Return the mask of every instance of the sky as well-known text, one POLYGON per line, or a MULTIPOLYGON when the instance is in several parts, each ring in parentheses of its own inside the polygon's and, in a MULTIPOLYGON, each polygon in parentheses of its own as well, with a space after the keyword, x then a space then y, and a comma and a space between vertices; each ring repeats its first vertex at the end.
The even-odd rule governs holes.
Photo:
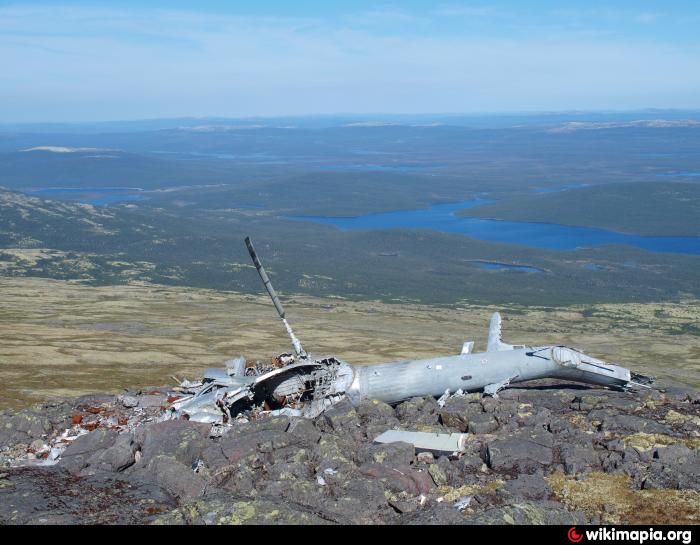
POLYGON ((0 2, 0 123, 63 121, 73 122, 195 116, 235 117, 320 114, 537 112, 571 110, 630 110, 648 108, 700 109, 700 1, 639 0, 602 2, 592 0, 455 2, 404 0, 399 2, 271 0, 242 1, 204 0, 96 1, 0 2))

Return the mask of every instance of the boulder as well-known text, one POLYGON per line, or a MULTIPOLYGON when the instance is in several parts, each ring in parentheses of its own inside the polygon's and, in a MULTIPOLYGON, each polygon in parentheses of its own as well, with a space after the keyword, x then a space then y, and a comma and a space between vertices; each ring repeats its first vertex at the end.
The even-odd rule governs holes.
POLYGON ((135 442, 140 445, 141 455, 141 465, 147 465, 152 458, 161 455, 172 457, 188 467, 201 457, 202 451, 210 445, 209 434, 211 426, 207 424, 182 420, 170 420, 147 425, 138 429, 135 435, 135 442))
POLYGON ((107 449, 113 446, 117 440, 118 432, 104 428, 99 428, 79 437, 75 440, 64 450, 58 463, 59 468, 60 467, 76 473, 89 466, 89 461, 107 449))
POLYGON ((526 431, 501 439, 497 439, 488 443, 485 449, 484 458, 490 469, 498 472, 518 474, 525 473, 531 474, 553 463, 552 441, 551 434, 543 432, 530 433, 526 431))

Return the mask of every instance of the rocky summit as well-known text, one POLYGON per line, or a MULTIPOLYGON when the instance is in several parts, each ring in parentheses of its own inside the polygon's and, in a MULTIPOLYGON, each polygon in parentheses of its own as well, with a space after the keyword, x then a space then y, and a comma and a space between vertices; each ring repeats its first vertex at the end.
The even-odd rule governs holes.
POLYGON ((620 392, 546 380, 502 391, 497 399, 474 394, 450 397, 442 406, 434 398, 415 398, 393 406, 369 400, 355 406, 344 400, 313 420, 282 416, 264 416, 212 433, 211 425, 183 420, 162 420, 174 396, 164 388, 41 403, 26 410, 0 412, 0 524, 56 523, 251 524, 257 523, 330 524, 477 524, 698 523, 700 503, 700 392, 668 381, 646 392, 620 392), (450 457, 418 452, 408 443, 374 444, 374 438, 388 429, 469 433, 465 452, 450 457))

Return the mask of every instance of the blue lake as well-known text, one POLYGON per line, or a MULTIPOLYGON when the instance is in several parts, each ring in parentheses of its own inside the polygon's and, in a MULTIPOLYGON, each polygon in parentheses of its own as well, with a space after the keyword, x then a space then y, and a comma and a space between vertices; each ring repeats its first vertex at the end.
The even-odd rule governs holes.
POLYGON ((204 158, 209 158, 230 161, 236 161, 245 162, 249 161, 261 164, 275 165, 280 164, 288 164, 290 161, 284 160, 279 156, 268 154, 263 152, 246 154, 238 154, 214 152, 179 151, 153 151, 149 153, 160 155, 167 155, 178 160, 196 160, 204 158))
POLYGON ((474 260, 469 263, 481 269, 496 270, 512 270, 524 272, 535 273, 545 272, 543 270, 535 267, 529 266, 511 264, 499 262, 483 261, 474 260))
POLYGON ((80 202, 97 206, 111 204, 113 203, 141 201, 146 200, 146 197, 139 195, 109 195, 103 197, 92 199, 81 199, 80 202))
POLYGON ((590 184, 584 183, 577 183, 575 184, 569 184, 551 187, 535 189, 536 194, 537 193, 543 194, 561 192, 571 189, 582 188, 591 186, 590 184))
POLYGON ((434 205, 425 209, 378 213, 355 217, 298 216, 287 218, 300 221, 308 221, 334 226, 342 230, 365 230, 403 228, 429 229, 441 232, 462 234, 476 239, 496 242, 509 243, 556 250, 571 250, 581 247, 589 247, 613 244, 624 244, 655 252, 670 252, 700 255, 700 237, 669 237, 629 235, 595 228, 577 227, 556 224, 508 221, 463 217, 458 217, 455 212, 462 209, 475 207, 490 202, 484 199, 475 199, 463 202, 434 205))
POLYGON ((147 198, 139 193, 143 190, 139 188, 119 187, 113 187, 97 188, 93 187, 77 188, 54 188, 50 187, 30 190, 27 190, 26 193, 43 197, 58 197, 65 200, 98 206, 111 204, 121 202, 141 201, 147 198))
POLYGON ((659 174, 656 176, 667 177, 700 177, 700 171, 681 171, 679 172, 675 172, 659 174))
POLYGON ((410 172, 427 170, 440 168, 440 165, 421 165, 399 164, 343 164, 341 165, 326 165, 319 167, 319 170, 330 172, 410 172))

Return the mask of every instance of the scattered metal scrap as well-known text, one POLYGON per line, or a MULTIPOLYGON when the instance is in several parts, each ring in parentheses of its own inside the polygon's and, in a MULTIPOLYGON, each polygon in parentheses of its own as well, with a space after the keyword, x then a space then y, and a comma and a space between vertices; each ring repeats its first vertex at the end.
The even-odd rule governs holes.
POLYGON ((462 433, 441 434, 437 433, 395 430, 388 430, 376 437, 373 442, 380 443, 386 443, 405 442, 413 445, 418 452, 428 452, 445 455, 455 455, 465 451, 468 434, 462 433))
POLYGON ((256 269, 291 339, 295 354, 281 354, 269 364, 250 363, 241 358, 227 361, 225 369, 207 369, 200 382, 183 381, 178 389, 184 396, 171 404, 170 418, 183 418, 225 426, 236 420, 255 418, 261 414, 284 414, 313 418, 344 398, 355 404, 364 399, 375 399, 393 404, 419 396, 449 397, 450 392, 477 391, 496 397, 499 391, 513 383, 545 378, 558 378, 622 389, 650 387, 654 379, 589 356, 577 349, 554 345, 540 346, 510 345, 502 341, 500 314, 492 315, 486 353, 473 353, 473 341, 465 342, 459 355, 361 366, 350 364, 334 357, 317 358, 306 352, 287 321, 284 309, 250 240, 246 237, 245 242, 256 269))

